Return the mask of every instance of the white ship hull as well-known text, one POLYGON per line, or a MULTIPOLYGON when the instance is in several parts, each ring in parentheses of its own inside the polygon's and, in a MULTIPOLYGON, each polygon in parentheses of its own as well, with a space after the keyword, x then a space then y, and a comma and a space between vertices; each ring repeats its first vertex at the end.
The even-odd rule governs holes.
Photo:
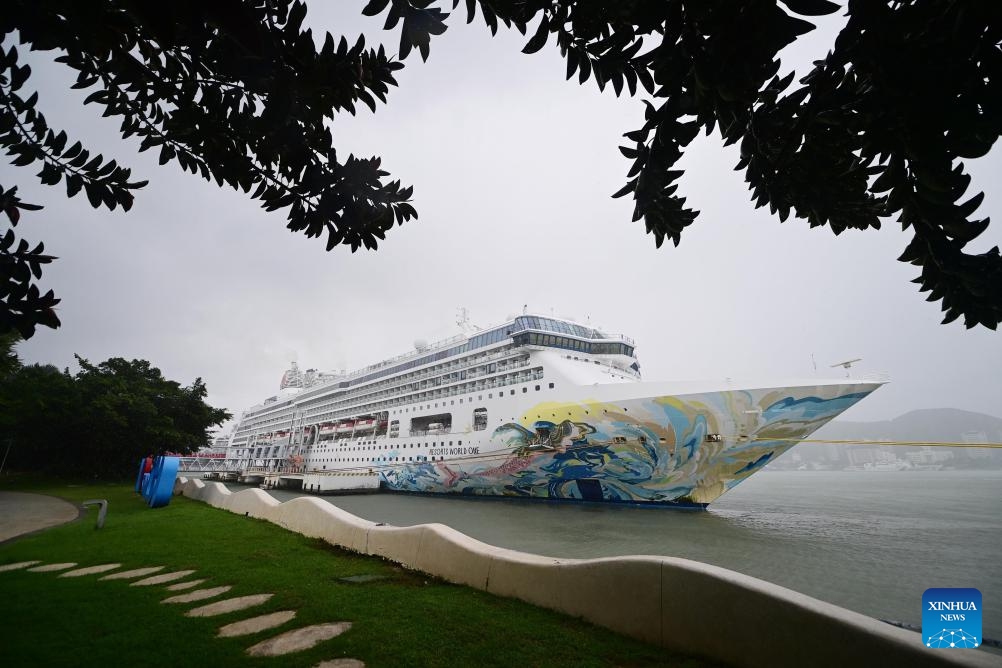
MULTIPOLYGON (((836 383, 637 397, 636 393, 656 389, 655 383, 580 388, 581 396, 573 401, 545 401, 521 407, 523 414, 493 430, 397 438, 377 446, 375 462, 334 461, 330 468, 304 476, 304 490, 323 492, 346 488, 346 475, 367 477, 387 489, 401 492, 541 498, 545 499, 706 506, 880 386, 876 383, 836 383)), ((332 443, 325 451, 347 455, 370 446, 343 442, 332 443)))

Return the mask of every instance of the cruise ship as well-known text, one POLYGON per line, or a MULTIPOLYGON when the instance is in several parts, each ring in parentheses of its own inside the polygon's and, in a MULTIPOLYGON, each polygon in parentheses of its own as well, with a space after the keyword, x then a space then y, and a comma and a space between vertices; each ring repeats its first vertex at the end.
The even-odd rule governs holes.
POLYGON ((318 493, 382 489, 402 492, 536 498, 540 499, 704 507, 882 385, 849 379, 741 383, 730 381, 643 382, 633 340, 565 319, 523 313, 495 327, 428 345, 420 342, 409 353, 348 373, 303 372, 294 364, 283 376, 280 392, 243 413, 226 450, 229 466, 318 493))

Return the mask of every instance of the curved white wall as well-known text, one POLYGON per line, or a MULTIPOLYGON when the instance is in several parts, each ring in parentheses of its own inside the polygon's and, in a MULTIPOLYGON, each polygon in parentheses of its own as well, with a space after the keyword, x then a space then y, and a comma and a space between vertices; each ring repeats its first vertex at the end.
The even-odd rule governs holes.
POLYGON ((563 612, 642 640, 685 653, 704 656, 736 666, 883 666, 1002 666, 1001 658, 980 650, 936 650, 923 647, 920 635, 737 572, 685 559, 651 556, 634 556, 587 560, 555 559, 494 547, 439 524, 398 527, 379 525, 357 517, 315 497, 302 497, 281 503, 258 488, 232 493, 224 485, 179 477, 175 492, 236 513, 264 519, 307 536, 321 538, 333 545, 384 558, 443 579, 563 612))

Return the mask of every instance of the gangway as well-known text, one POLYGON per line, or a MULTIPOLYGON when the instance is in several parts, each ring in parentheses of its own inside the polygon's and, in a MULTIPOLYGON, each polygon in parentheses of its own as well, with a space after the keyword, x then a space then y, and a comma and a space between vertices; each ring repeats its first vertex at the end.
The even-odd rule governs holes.
POLYGON ((234 472, 240 470, 238 463, 219 455, 194 455, 179 457, 179 465, 178 472, 197 473, 221 473, 234 472))

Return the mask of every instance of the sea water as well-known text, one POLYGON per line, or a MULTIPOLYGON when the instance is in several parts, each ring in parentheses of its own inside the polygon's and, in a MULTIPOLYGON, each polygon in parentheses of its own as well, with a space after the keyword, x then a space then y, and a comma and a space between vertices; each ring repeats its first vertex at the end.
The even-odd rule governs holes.
MULTIPOLYGON (((394 494, 324 497, 327 501, 365 519, 401 526, 438 521, 489 544, 548 556, 582 558, 628 555, 664 555, 698 560, 754 576, 879 619, 899 621, 921 626, 921 598, 925 588, 973 587, 983 592, 983 633, 986 638, 1002 640, 1002 471, 774 472, 766 470, 748 479, 703 511, 645 507, 394 494)), ((274 495, 284 501, 295 494, 275 490, 274 495)))

